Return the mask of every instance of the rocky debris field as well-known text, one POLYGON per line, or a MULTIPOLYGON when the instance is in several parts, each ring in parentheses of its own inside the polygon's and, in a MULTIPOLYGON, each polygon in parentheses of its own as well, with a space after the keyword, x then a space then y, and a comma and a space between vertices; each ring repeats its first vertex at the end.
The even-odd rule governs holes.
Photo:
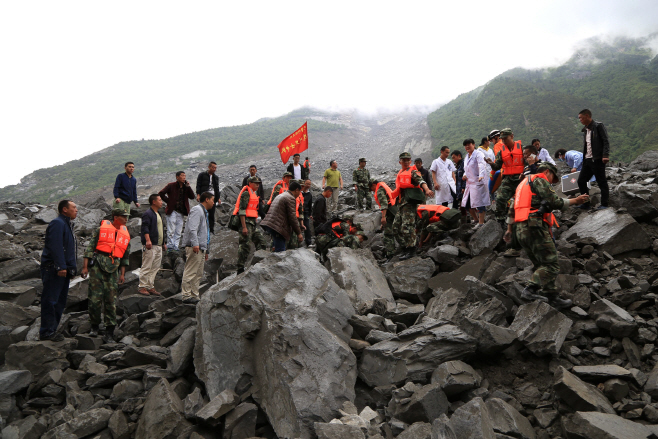
MULTIPOLYGON (((0 410, 2 438, 143 438, 243 439, 252 438, 551 439, 649 439, 658 437, 658 255, 658 164, 647 166, 642 156, 643 171, 632 164, 607 169, 612 191, 610 210, 558 212, 557 244, 561 271, 557 282, 563 296, 573 299, 573 308, 559 311, 542 302, 524 303, 518 297, 533 268, 526 254, 512 259, 502 256, 501 229, 492 219, 475 233, 469 223, 426 245, 417 257, 404 261, 381 261, 380 212, 356 212, 355 220, 370 237, 361 251, 335 247, 322 262, 310 248, 278 253, 256 251, 246 272, 236 277, 237 234, 220 226, 213 237, 198 306, 182 304, 179 293, 184 259, 174 252, 167 255, 155 283, 163 298, 136 294, 141 248, 137 243, 140 211, 134 211, 129 226, 133 240, 130 271, 118 297, 119 322, 114 345, 89 336, 90 325, 86 311, 87 280, 74 279, 60 329, 67 339, 58 343, 38 340, 40 292, 39 258, 46 226, 56 216, 53 206, 0 204, 0 410)), ((75 226, 80 257, 92 230, 110 209, 101 199, 81 207, 75 226)), ((220 223, 229 217, 225 206, 216 214, 220 223)), ((238 188, 229 185, 226 199, 235 198, 238 188)), ((351 193, 345 190, 341 206, 349 205, 351 193)))

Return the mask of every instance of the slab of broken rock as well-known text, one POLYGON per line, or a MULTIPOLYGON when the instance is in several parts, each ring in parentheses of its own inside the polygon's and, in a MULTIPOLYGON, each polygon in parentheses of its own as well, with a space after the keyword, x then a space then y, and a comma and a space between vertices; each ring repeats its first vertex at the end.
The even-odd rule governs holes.
POLYGON ((611 414, 617 414, 608 400, 599 389, 592 385, 584 382, 561 366, 559 366, 556 371, 554 376, 555 380, 553 386, 555 393, 563 402, 576 411, 596 411, 611 414))
POLYGON ((544 302, 537 301, 520 306, 509 329, 515 332, 519 340, 531 351, 537 355, 550 355, 557 356, 572 325, 573 321, 544 302))

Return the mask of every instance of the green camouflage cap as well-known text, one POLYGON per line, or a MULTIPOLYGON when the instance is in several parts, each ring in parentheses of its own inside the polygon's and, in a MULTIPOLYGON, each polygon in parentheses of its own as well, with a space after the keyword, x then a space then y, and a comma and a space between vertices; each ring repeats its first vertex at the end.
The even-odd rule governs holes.
POLYGON ((506 128, 502 130, 501 129, 500 136, 501 138, 505 138, 511 135, 513 135, 511 128, 506 128))
POLYGON ((257 176, 252 176, 248 178, 247 182, 250 183, 261 183, 261 181, 259 177, 257 176))
POLYGON ((112 216, 129 216, 129 212, 128 208, 123 209, 115 208, 113 209, 112 210, 112 216))
POLYGON ((557 178, 559 175, 558 171, 555 165, 554 165, 549 162, 543 162, 541 163, 540 163, 537 169, 539 171, 548 170, 552 172, 557 178))
POLYGON ((378 184, 380 182, 376 179, 373 179, 371 178, 368 183, 369 187, 370 186, 374 184, 378 184))
POLYGON ((293 177, 293 174, 289 172, 285 172, 282 177, 282 178, 289 177, 293 177))
POLYGON ((360 231, 355 234, 357 236, 362 236, 364 241, 369 239, 368 238, 367 236, 364 232, 360 231))
POLYGON ((404 152, 399 155, 399 159, 411 159, 411 156, 409 152, 404 152))
POLYGON ((367 162, 366 158, 360 158, 359 161, 359 163, 363 162, 367 162))

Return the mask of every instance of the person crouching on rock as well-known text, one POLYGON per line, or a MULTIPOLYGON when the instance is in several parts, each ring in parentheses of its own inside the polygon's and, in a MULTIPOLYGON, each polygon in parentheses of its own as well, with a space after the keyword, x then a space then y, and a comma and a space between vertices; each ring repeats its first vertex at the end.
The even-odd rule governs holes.
POLYGON ((348 247, 356 250, 360 248, 360 243, 369 238, 361 231, 359 231, 359 227, 354 225, 352 221, 352 217, 348 215, 343 217, 342 219, 336 218, 329 224, 326 231, 319 232, 316 238, 316 251, 324 260, 329 249, 336 247, 348 247))
POLYGON ((118 285, 124 282, 126 268, 129 264, 130 244, 130 237, 126 224, 128 216, 127 211, 115 208, 112 212, 113 221, 103 220, 99 228, 94 231, 90 242, 84 253, 84 264, 82 270, 83 277, 89 274, 88 299, 88 309, 92 328, 89 335, 94 337, 98 336, 101 319, 101 311, 104 311, 105 334, 103 338, 104 343, 114 343, 113 333, 116 326, 116 298, 118 294, 118 285))
POLYGON ((438 235, 444 232, 459 228, 461 217, 461 211, 458 209, 452 209, 442 205, 419 205, 417 209, 418 216, 416 228, 420 238, 419 248, 426 242, 429 241, 432 235, 438 235))
POLYGON ((559 179, 557 168, 549 163, 542 163, 538 168, 539 173, 524 178, 516 188, 514 199, 509 209, 508 227, 503 239, 508 243, 512 240, 513 224, 516 224, 516 238, 521 247, 525 250, 533 265, 535 271, 521 295, 522 299, 529 301, 541 300, 557 308, 566 308, 572 305, 572 300, 560 298, 555 283, 560 270, 557 251, 552 235, 551 228, 556 222, 552 211, 556 209, 566 210, 569 205, 575 204, 580 205, 589 201, 589 196, 584 194, 572 199, 565 199, 558 197, 551 185, 557 183, 559 179))

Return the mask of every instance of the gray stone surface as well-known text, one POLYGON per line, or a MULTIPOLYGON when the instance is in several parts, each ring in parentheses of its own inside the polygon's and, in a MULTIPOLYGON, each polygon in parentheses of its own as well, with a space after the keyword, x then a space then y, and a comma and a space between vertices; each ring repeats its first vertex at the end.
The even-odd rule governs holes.
POLYGON ((584 382, 561 366, 559 366, 555 373, 555 381, 553 386, 555 393, 562 401, 573 409, 579 411, 596 411, 604 413, 615 414, 616 412, 608 400, 599 389, 592 385, 584 382))
POLYGON ((227 389, 222 392, 213 399, 196 413, 195 417, 202 422, 213 426, 217 425, 221 421, 221 417, 235 408, 239 401, 238 395, 232 389, 227 389))
POLYGON ((38 212, 34 217, 37 221, 43 224, 48 224, 53 220, 58 217, 58 213, 56 209, 52 208, 45 208, 38 212))
POLYGON ((365 439, 365 436, 359 427, 335 423, 319 423, 317 422, 313 425, 318 439, 365 439))
POLYGON ((412 424, 399 435, 396 437, 399 439, 431 439, 432 428, 431 424, 423 422, 417 422, 412 424))
POLYGON ((623 213, 617 213, 612 209, 606 209, 589 214, 580 216, 577 223, 562 235, 563 238, 568 239, 577 236, 581 239, 588 238, 594 239, 599 245, 599 250, 607 252, 613 256, 622 253, 634 250, 642 250, 651 248, 651 239, 644 230, 635 220, 631 215, 623 213))
POLYGON ((449 427, 454 433, 455 437, 460 439, 464 438, 481 439, 496 439, 490 414, 487 406, 481 398, 476 397, 456 410, 450 418, 449 427))
POLYGON ((188 327, 183 333, 179 339, 170 347, 170 351, 167 360, 167 369, 176 376, 181 376, 192 361, 192 355, 194 348, 196 333, 196 327, 188 327))
POLYGON ((519 340, 530 350, 537 355, 550 355, 557 356, 565 339, 574 322, 544 302, 536 301, 520 306, 509 329, 516 333, 519 340))
POLYGON ((40 277, 40 264, 34 259, 30 257, 26 257, 24 258, 7 260, 0 263, 0 282, 14 281, 40 277))
POLYGON ((106 428, 109 420, 113 412, 105 408, 96 408, 79 414, 71 420, 49 431, 43 435, 43 439, 52 439, 59 438, 61 433, 67 433, 80 438, 89 436, 106 428))
POLYGON ((471 366, 460 360, 453 360, 440 364, 432 374, 431 381, 438 384, 448 396, 452 396, 474 388, 480 385, 482 378, 471 366))
POLYGON ((366 302, 380 298, 394 304, 394 299, 386 278, 368 249, 355 250, 348 248, 336 247, 328 251, 326 265, 331 273, 336 284, 347 292, 356 310, 366 302))
POLYGON ((159 439, 169 437, 184 437, 190 434, 192 426, 185 418, 183 412, 183 405, 181 400, 171 388, 167 380, 163 379, 151 389, 147 396, 141 416, 135 434, 135 439, 159 439))
POLYGON ((225 416, 224 430, 223 439, 246 439, 253 438, 255 435, 257 415, 258 415, 258 409, 256 405, 251 403, 243 402, 225 416))
POLYGON ((602 299, 596 301, 591 304, 589 311, 590 316, 594 319, 598 327, 608 330, 613 337, 618 338, 622 338, 631 335, 637 328, 637 323, 633 317, 625 310, 606 299, 602 299))
POLYGON ((32 374, 34 379, 37 380, 50 371, 55 370, 63 370, 69 367, 70 363, 67 359, 67 354, 76 343, 72 341, 56 343, 45 341, 26 341, 12 344, 8 349, 5 358, 5 363, 8 370, 29 370, 32 374))
POLYGON ((234 388, 243 375, 249 374, 256 389, 254 397, 264 411, 278 437, 312 437, 313 423, 319 419, 330 421, 345 400, 353 400, 356 375, 356 360, 349 346, 351 331, 348 320, 355 312, 347 293, 336 285, 330 273, 318 262, 314 253, 304 248, 270 256, 237 278, 228 278, 206 292, 197 308, 197 338, 194 358, 196 375, 205 383, 208 395, 212 398, 225 390, 234 388), (299 267, 304 267, 304 276, 299 277, 299 267))
POLYGON ((486 405, 492 421, 494 432, 516 438, 525 439, 535 439, 536 435, 529 420, 519 413, 520 412, 503 400, 498 398, 491 398, 486 401, 486 405))
POLYGON ((613 364, 608 364, 604 365, 580 366, 573 366, 572 372, 579 377, 583 379, 591 380, 604 381, 611 378, 617 378, 632 379, 632 374, 629 370, 613 364))
POLYGON ((32 381, 32 373, 28 370, 12 370, 10 371, 0 372, 0 394, 15 394, 28 387, 32 381))
POLYGON ((610 414, 594 412, 582 412, 580 411, 575 414, 563 417, 562 422, 563 431, 566 433, 567 439, 575 438, 592 439, 649 439, 653 437, 650 429, 643 425, 623 418, 614 414, 610 414))
POLYGON ((37 294, 37 289, 29 285, 14 285, 16 286, 0 287, 0 300, 4 301, 8 301, 23 307, 30 307, 36 298, 37 294))
POLYGON ((498 222, 492 219, 488 221, 482 226, 478 228, 469 241, 469 247, 473 256, 476 256, 486 250, 493 250, 500 241, 504 233, 503 229, 498 222))
POLYGON ((433 261, 428 258, 415 257, 407 260, 389 264, 386 268, 385 274, 393 293, 394 297, 412 301, 426 303, 431 296, 428 287, 428 282, 436 268, 433 261))
POLYGON ((5 301, 0 301, 0 326, 6 326, 14 328, 21 326, 30 325, 40 314, 38 310, 33 307, 26 307, 13 303, 5 301))
POLYGON ((450 404, 439 383, 433 383, 420 388, 413 393, 410 398, 403 398, 401 401, 396 398, 392 398, 388 406, 387 411, 390 416, 409 424, 417 422, 430 422, 447 412, 450 404))

